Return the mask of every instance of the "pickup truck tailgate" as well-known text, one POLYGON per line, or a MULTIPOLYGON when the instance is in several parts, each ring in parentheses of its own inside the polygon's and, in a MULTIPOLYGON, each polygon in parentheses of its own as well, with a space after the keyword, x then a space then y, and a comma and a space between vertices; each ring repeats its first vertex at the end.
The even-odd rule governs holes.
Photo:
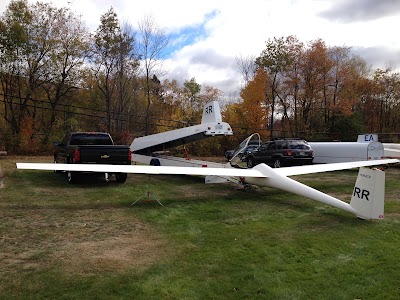
POLYGON ((115 146, 117 145, 109 146, 94 145, 92 146, 88 145, 79 147, 80 151, 80 160, 85 163, 108 164, 130 164, 129 155, 129 151, 130 151, 128 146, 115 146))

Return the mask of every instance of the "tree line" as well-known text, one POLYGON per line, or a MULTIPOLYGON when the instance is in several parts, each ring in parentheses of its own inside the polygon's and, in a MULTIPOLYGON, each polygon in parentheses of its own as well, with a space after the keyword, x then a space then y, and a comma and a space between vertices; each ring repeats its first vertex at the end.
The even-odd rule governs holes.
MULTIPOLYGON (((166 74, 161 65, 167 53, 168 37, 151 16, 146 16, 135 26, 126 22, 122 24, 112 7, 101 16, 98 28, 91 34, 82 20, 68 8, 59 8, 47 3, 37 2, 31 5, 25 0, 12 0, 0 18, 0 143, 0 147, 14 153, 35 153, 49 151, 54 140, 61 140, 66 133, 72 131, 106 131, 112 134, 117 143, 130 144, 134 137, 199 123, 203 105, 209 101, 221 99, 224 95, 216 87, 199 85, 193 77, 182 84, 172 79, 159 80, 166 74)), ((230 122, 235 134, 233 138, 221 138, 200 143, 191 149, 198 155, 220 155, 225 150, 234 146, 248 134, 259 131, 265 139, 281 136, 295 136, 310 139, 328 139, 355 140, 357 133, 394 133, 398 131, 400 76, 390 69, 370 71, 364 59, 352 54, 348 47, 327 47, 321 39, 304 44, 293 36, 269 39, 259 57, 237 57, 237 63, 244 82, 238 98, 226 103, 223 108, 224 121, 230 122)))
POLYGON ((263 128, 266 136, 271 137, 299 136, 311 140, 330 140, 355 141, 358 133, 379 133, 382 138, 398 139, 400 116, 400 75, 389 68, 372 70, 363 58, 353 54, 349 47, 328 47, 322 39, 311 41, 305 44, 293 36, 268 39, 264 50, 256 57, 246 58, 240 57, 239 62, 245 83, 241 93, 242 102, 226 108, 232 123, 245 125, 255 128, 263 128))

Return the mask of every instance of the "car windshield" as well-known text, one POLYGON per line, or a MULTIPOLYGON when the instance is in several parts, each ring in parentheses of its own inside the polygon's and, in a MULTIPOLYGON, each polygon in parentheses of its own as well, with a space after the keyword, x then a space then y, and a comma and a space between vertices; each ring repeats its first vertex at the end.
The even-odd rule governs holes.
POLYGON ((308 150, 310 149, 310 146, 305 143, 306 142, 300 141, 289 141, 289 148, 291 149, 308 150))

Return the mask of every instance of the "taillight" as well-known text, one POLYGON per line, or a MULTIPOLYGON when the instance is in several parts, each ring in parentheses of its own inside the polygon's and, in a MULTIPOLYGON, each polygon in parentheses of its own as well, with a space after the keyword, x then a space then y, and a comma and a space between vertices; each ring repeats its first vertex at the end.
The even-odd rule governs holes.
POLYGON ((131 161, 132 161, 132 151, 130 150, 128 150, 128 160, 131 161))
POLYGON ((74 162, 79 162, 80 160, 80 151, 79 149, 75 149, 74 154, 74 162))
POLYGON ((286 155, 288 156, 292 156, 292 151, 290 150, 286 150, 286 155))

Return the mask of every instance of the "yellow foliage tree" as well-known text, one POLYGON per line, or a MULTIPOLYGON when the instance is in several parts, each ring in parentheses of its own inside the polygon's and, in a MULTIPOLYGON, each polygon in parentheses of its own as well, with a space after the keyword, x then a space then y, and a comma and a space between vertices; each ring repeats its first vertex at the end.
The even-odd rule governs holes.
POLYGON ((268 78, 268 75, 264 69, 260 68, 256 72, 254 78, 247 83, 247 84, 242 90, 240 95, 243 101, 239 103, 228 105, 225 111, 225 118, 238 133, 241 136, 248 135, 257 132, 261 134, 266 138, 267 133, 269 106, 270 99, 267 98, 266 94, 268 78))

